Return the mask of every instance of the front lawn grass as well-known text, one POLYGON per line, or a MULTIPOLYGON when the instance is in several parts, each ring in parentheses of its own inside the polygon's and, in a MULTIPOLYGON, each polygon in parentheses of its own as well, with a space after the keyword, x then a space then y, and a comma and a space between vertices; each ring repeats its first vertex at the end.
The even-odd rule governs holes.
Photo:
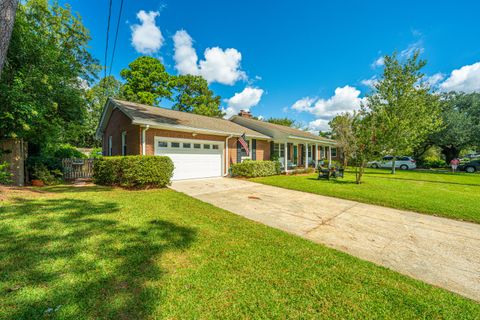
POLYGON ((317 180, 317 174, 308 175, 276 176, 257 178, 251 180, 253 181, 274 186, 346 199, 367 203, 414 211, 473 222, 480 223, 480 174, 447 173, 424 171, 398 171, 393 175, 388 170, 367 169, 362 185, 355 184, 355 173, 351 170, 345 172, 345 178, 336 180, 317 180))
POLYGON ((58 187, 41 189, 48 192, 33 196, 22 195, 0 202, 0 319, 200 319, 276 318, 437 319, 475 319, 480 313, 480 305, 450 292, 423 283, 370 263, 272 228, 259 224, 171 190, 129 191, 97 187, 58 187))

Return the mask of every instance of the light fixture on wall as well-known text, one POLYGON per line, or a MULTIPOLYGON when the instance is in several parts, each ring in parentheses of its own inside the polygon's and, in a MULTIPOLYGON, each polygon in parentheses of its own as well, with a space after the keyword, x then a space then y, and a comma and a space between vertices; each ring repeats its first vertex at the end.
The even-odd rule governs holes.
POLYGON ((197 134, 198 133, 191 133, 193 134, 191 135, 195 137, 197 134))

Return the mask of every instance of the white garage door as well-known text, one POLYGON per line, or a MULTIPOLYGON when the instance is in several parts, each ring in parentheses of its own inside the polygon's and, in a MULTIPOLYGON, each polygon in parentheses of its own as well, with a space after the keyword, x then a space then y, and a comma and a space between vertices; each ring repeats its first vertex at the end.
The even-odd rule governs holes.
POLYGON ((155 137, 155 154, 160 155, 169 156, 172 160, 174 164, 174 171, 172 180, 179 180, 200 178, 217 177, 222 176, 222 167, 223 143, 218 141, 195 140, 177 139, 171 138, 155 137))

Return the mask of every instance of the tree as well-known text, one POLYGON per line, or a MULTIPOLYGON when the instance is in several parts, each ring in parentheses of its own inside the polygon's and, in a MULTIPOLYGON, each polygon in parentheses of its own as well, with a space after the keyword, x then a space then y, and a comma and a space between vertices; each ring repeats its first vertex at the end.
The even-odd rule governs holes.
POLYGON ((0 78, 1 76, 3 67, 6 57, 14 24, 16 11, 18 4, 18 0, 2 0, 0 3, 0 25, 2 26, 0 29, 0 78))
POLYGON ((274 118, 272 117, 268 119, 267 118, 266 122, 289 127, 297 127, 297 125, 296 121, 287 117, 281 118, 274 118))
POLYGON ((70 123, 81 123, 87 114, 87 107, 85 97, 85 89, 81 86, 82 81, 90 82, 98 69, 96 63, 87 50, 87 45, 90 38, 79 17, 72 14, 69 6, 61 7, 54 2, 51 6, 48 0, 32 0, 19 4, 7 57, 0 83, 0 137, 22 138, 29 142, 30 152, 37 152, 45 145, 61 142, 70 123))
POLYGON ((188 75, 180 75, 172 78, 172 82, 175 96, 174 99, 175 104, 172 107, 173 110, 188 112, 207 116, 218 117, 223 117, 224 114, 220 108, 220 96, 215 96, 213 92, 209 89, 207 81, 200 76, 188 75))
POLYGON ((174 82, 172 76, 167 73, 163 64, 158 59, 147 56, 141 56, 129 64, 129 67, 121 71, 122 78, 126 81, 122 88, 122 97, 129 101, 141 103, 155 106, 159 106, 162 99, 171 99, 174 82))
POLYGON ((440 130, 431 135, 424 144, 424 149, 428 149, 431 146, 435 145, 440 147, 447 163, 453 159, 459 157, 461 150, 469 147, 473 147, 480 144, 480 93, 474 93, 468 94, 451 92, 442 96, 442 113, 443 125, 440 130))
POLYGON ((87 111, 84 119, 81 123, 77 122, 69 124, 65 140, 66 142, 79 147, 96 147, 100 145, 100 143, 95 137, 96 130, 105 104, 108 98, 115 98, 119 96, 122 83, 113 76, 107 76, 106 78, 102 78, 99 82, 86 90, 87 111))
POLYGON ((332 139, 336 140, 340 149, 343 154, 343 166, 346 167, 348 163, 348 159, 353 155, 355 145, 351 143, 354 141, 353 123, 355 119, 355 115, 350 113, 343 113, 334 117, 329 123, 330 127, 332 131, 332 139))
MULTIPOLYGON (((378 141, 383 147, 383 151, 394 157, 408 154, 431 134, 437 130, 441 124, 439 96, 431 94, 428 85, 422 82, 424 75, 420 72, 427 62, 419 59, 419 51, 416 52, 404 62, 399 61, 396 53, 390 56, 385 56, 384 61, 385 65, 382 78, 375 85, 375 92, 367 98, 366 105, 377 118, 376 122, 381 132, 377 137, 378 141)), ((395 157, 392 165, 392 173, 395 173, 395 157)))

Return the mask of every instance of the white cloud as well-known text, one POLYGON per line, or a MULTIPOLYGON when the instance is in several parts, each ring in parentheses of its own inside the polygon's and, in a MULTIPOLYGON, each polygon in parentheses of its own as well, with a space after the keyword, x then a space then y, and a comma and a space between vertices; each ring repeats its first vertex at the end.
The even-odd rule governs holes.
POLYGON ((193 47, 193 41, 189 34, 184 30, 178 30, 173 37, 174 43, 174 59, 176 63, 175 67, 180 74, 187 74, 198 75, 199 72, 197 64, 198 58, 195 50, 193 47))
POLYGON ((137 52, 144 54, 152 54, 158 51, 161 47, 163 43, 164 39, 161 32, 159 28, 155 23, 155 18, 160 15, 158 11, 151 11, 147 13, 143 10, 141 10, 137 13, 137 17, 142 23, 131 26, 132 34, 132 44, 137 52))
POLYGON ((306 97, 299 100, 294 103, 291 108, 300 112, 307 112, 314 115, 317 119, 309 123, 309 129, 314 130, 329 130, 328 122, 336 115, 340 113, 349 112, 359 109, 361 104, 365 98, 360 98, 360 91, 354 87, 348 86, 335 88, 335 94, 331 97, 327 99, 317 99, 306 97))
POLYGON ((422 40, 420 40, 410 44, 407 48, 401 51, 399 55, 402 58, 410 58, 414 53, 414 52, 418 51, 421 53, 425 52, 424 51, 422 40))
POLYGON ((476 91, 480 91, 480 61, 471 65, 466 65, 458 69, 453 70, 450 75, 440 86, 443 91, 460 91, 464 92, 469 93, 476 91))
POLYGON ((380 67, 384 66, 384 57, 382 56, 378 58, 372 63, 371 67, 374 68, 380 67))
POLYGON ((369 79, 365 79, 360 81, 361 83, 362 84, 368 87, 373 88, 374 88, 375 85, 378 81, 375 76, 369 79))
POLYGON ((198 61, 198 57, 193 46, 193 41, 189 34, 184 29, 176 32, 173 38, 175 50, 174 59, 176 64, 175 67, 180 74, 190 74, 203 76, 209 83, 216 82, 228 85, 233 85, 239 80, 247 80, 246 72, 242 71, 240 65, 242 57, 241 53, 234 48, 222 49, 218 47, 207 48, 204 53, 204 60, 198 61))
POLYGON ((228 118, 239 113, 240 110, 248 111, 259 103, 264 92, 264 89, 250 87, 246 87, 243 91, 239 93, 235 93, 233 97, 226 99, 227 107, 224 111, 226 114, 225 118, 228 118))
POLYGON ((430 87, 434 87, 438 85, 440 82, 444 80, 445 76, 444 74, 440 73, 436 73, 431 76, 426 77, 426 82, 430 87))
POLYGON ((311 133, 318 134, 319 131, 326 131, 330 130, 329 124, 329 120, 319 119, 309 122, 308 127, 308 128, 311 133))

